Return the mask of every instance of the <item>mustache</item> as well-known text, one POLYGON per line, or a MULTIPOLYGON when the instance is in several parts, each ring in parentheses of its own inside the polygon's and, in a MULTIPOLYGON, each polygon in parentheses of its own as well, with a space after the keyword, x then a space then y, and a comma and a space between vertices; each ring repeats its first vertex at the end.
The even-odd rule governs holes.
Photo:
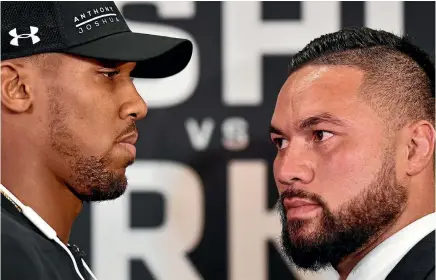
POLYGON ((286 190, 279 195, 277 206, 279 211, 284 211, 284 199, 298 198, 310 200, 318 204, 324 209, 328 209, 326 201, 320 196, 316 194, 300 189, 295 189, 291 188, 286 190))
POLYGON ((121 138, 126 135, 131 133, 134 132, 138 133, 137 129, 136 124, 137 123, 133 122, 125 128, 118 136, 117 139, 121 138))

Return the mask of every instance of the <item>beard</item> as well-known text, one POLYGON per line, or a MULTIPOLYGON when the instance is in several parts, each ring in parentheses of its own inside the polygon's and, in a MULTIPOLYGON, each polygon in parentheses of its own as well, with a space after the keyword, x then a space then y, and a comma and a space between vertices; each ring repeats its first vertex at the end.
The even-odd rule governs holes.
MULTIPOLYGON (((75 143, 76 137, 63 120, 65 119, 67 113, 62 104, 53 94, 50 100, 50 142, 52 149, 60 154, 67 164, 70 175, 65 184, 76 197, 83 201, 89 202, 92 201, 103 201, 115 199, 123 195, 127 187, 127 179, 124 173, 120 174, 110 170, 109 167, 112 163, 110 155, 110 150, 99 156, 84 156, 79 147, 75 143)), ((134 122, 120 135, 123 135, 137 130, 134 122)), ((134 159, 126 159, 124 163, 123 168, 127 167, 133 163, 134 159)))
POLYGON ((332 266, 337 266, 343 258, 357 252, 379 236, 391 225, 395 222, 402 212, 407 202, 407 190, 397 182, 393 157, 387 157, 393 154, 387 151, 381 168, 372 182, 357 196, 343 205, 334 213, 328 208, 326 203, 320 196, 301 190, 290 189, 281 194, 278 204, 282 225, 281 243, 284 254, 301 270, 316 271, 332 266), (287 220, 284 199, 294 197, 309 199, 319 204, 322 211, 318 223, 316 218, 312 220, 287 220), (317 225, 312 225, 315 229, 310 232, 305 231, 311 222, 317 225))
MULTIPOLYGON (((106 155, 100 158, 94 157, 89 157, 77 156, 69 161, 69 165, 72 173, 70 179, 73 183, 67 185, 72 192, 82 201, 103 201, 115 199, 123 195, 127 187, 127 178, 124 173, 120 174, 111 171, 107 168, 110 163, 106 155)), ((126 167, 133 163, 133 161, 129 161, 123 166, 126 167)))

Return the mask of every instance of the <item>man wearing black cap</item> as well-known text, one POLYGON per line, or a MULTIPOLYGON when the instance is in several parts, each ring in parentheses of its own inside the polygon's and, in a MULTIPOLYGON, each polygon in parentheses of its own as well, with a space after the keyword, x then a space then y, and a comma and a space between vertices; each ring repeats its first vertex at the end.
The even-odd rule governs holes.
POLYGON ((127 185, 125 170, 135 159, 135 143, 138 137, 135 123, 146 116, 147 107, 133 85, 131 77, 150 78, 161 78, 171 76, 183 70, 190 60, 193 46, 188 40, 132 33, 113 2, 3 2, 1 9, 1 44, 2 50, 1 77, 2 109, 1 167, 2 219, 1 229, 2 279, 9 280, 96 279, 76 248, 68 244, 71 229, 84 201, 100 201, 114 199, 123 194, 127 185))

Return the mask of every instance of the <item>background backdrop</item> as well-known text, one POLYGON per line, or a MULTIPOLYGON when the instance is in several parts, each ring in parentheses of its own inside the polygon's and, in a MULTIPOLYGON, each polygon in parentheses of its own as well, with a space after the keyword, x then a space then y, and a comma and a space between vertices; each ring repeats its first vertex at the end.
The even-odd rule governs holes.
POLYGON ((336 273, 328 271, 315 275, 301 275, 286 264, 278 251, 280 224, 275 206, 277 194, 270 167, 276 150, 269 142, 269 125, 278 92, 287 77, 287 67, 290 57, 316 37, 349 26, 366 26, 411 36, 417 44, 434 56, 435 40, 435 2, 149 2, 116 2, 133 31, 190 38, 195 43, 193 59, 184 71, 173 77, 157 81, 136 79, 135 84, 150 108, 147 118, 139 123, 140 138, 137 147, 138 161, 128 169, 129 188, 126 194, 116 201, 87 205, 76 223, 71 240, 85 251, 97 278, 107 280, 206 280, 331 279, 336 273))

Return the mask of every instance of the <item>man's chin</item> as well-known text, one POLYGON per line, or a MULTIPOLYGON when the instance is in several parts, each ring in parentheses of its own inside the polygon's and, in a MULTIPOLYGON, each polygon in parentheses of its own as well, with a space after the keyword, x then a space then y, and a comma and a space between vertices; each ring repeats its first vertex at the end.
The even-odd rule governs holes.
POLYGON ((117 180, 112 182, 109 186, 109 187, 97 189, 93 191, 91 197, 90 196, 91 201, 102 201, 113 200, 118 198, 124 194, 127 188, 127 179, 124 173, 121 177, 120 175, 117 180))
POLYGON ((287 225, 287 229, 292 242, 296 242, 301 241, 313 239, 319 236, 321 228, 320 221, 318 217, 310 219, 302 220, 296 220, 288 221, 287 225))
POLYGON ((283 250, 288 257, 295 265, 299 269, 305 271, 316 272, 330 266, 330 262, 325 257, 326 244, 323 244, 324 239, 329 235, 322 226, 320 217, 302 220, 296 220, 288 221, 286 227, 283 228, 281 237, 283 250))
POLYGON ((314 238, 317 234, 315 233, 308 234, 303 231, 297 233, 289 234, 282 236, 283 250, 288 257, 296 267, 296 268, 304 271, 315 272, 330 266, 330 263, 325 261, 319 256, 323 253, 319 249, 318 239, 314 238))
POLYGON ((136 158, 136 157, 129 154, 112 154, 111 157, 110 163, 106 168, 114 170, 124 170, 135 162, 136 158))
POLYGON ((123 171, 122 174, 118 174, 114 173, 111 180, 101 180, 98 185, 84 186, 80 187, 81 192, 78 192, 76 188, 69 188, 76 196, 80 200, 84 202, 92 202, 113 200, 118 198, 124 194, 127 188, 127 180, 126 176, 123 171))

